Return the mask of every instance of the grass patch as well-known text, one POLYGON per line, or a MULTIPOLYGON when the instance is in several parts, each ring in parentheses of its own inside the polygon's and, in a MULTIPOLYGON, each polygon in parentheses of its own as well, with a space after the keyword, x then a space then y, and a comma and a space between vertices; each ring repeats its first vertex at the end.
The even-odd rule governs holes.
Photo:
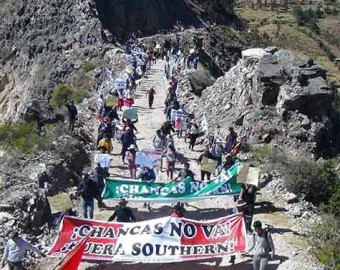
POLYGON ((312 252, 319 261, 324 265, 326 270, 340 270, 340 219, 333 216, 324 214, 322 217, 321 223, 315 225, 312 231, 312 235, 310 239, 310 243, 312 247, 312 252))
POLYGON ((265 145, 261 146, 256 146, 252 147, 252 151, 253 157, 257 160, 262 161, 269 158, 269 156, 272 151, 272 147, 268 145, 265 145))
POLYGON ((89 62, 85 63, 82 67, 82 70, 86 73, 87 73, 95 69, 96 68, 96 64, 95 64, 91 62, 89 62))
POLYGON ((59 84, 54 88, 52 92, 52 96, 50 100, 50 105, 54 108, 60 108, 71 101, 72 100, 76 103, 80 103, 86 98, 90 96, 90 95, 87 91, 79 90, 75 90, 70 87, 70 86, 63 84, 59 84))
POLYGON ((35 123, 23 123, 25 124, 14 125, 6 124, 0 126, 0 143, 1 147, 2 147, 10 152, 15 151, 19 152, 23 154, 34 154, 41 150, 50 150, 52 147, 52 142, 56 139, 56 135, 54 131, 54 126, 50 125, 44 129, 44 136, 40 136, 38 128, 35 123))

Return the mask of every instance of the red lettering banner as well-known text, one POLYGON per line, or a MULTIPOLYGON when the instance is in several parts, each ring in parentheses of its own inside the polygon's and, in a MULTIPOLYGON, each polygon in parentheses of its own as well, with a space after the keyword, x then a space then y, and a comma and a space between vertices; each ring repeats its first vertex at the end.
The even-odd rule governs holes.
POLYGON ((64 256, 93 229, 94 230, 86 242, 87 244, 82 257, 83 260, 100 261, 120 261, 139 262, 158 263, 177 262, 187 260, 195 260, 222 257, 228 255, 243 253, 246 249, 246 233, 244 221, 242 214, 236 214, 222 218, 208 221, 198 221, 182 218, 168 217, 146 221, 133 223, 112 223, 89 220, 70 217, 64 217, 60 228, 60 232, 54 245, 48 253, 52 256, 64 256))

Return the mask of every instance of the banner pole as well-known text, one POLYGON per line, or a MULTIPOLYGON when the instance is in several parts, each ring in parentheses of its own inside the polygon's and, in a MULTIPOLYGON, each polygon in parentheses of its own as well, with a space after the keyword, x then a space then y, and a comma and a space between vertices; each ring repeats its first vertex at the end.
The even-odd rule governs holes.
MULTIPOLYGON (((83 240, 89 237, 95 230, 96 229, 92 229, 88 234, 89 235, 85 236, 82 240, 80 240, 77 244, 69 253, 76 249, 78 246, 78 245, 82 244, 83 240)), ((60 261, 54 265, 50 270, 55 270, 62 264, 65 259, 66 257, 67 259, 67 255, 65 255, 62 259, 58 260, 60 261)))

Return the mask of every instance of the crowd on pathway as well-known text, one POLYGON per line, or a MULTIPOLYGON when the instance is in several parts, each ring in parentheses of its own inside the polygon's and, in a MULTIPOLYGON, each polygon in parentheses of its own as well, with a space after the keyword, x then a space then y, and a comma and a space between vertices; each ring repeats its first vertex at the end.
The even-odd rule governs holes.
MULTIPOLYGON (((165 169, 168 182, 179 182, 189 177, 195 181, 210 181, 212 175, 217 176, 229 170, 235 163, 242 144, 233 128, 229 127, 229 132, 224 141, 220 139, 221 135, 203 132, 200 123, 193 112, 187 112, 178 99, 180 89, 176 75, 184 66, 197 68, 198 62, 198 56, 194 54, 188 57, 182 57, 179 48, 170 50, 159 46, 146 48, 133 33, 125 44, 127 54, 131 60, 132 69, 128 68, 124 77, 125 82, 117 84, 115 89, 110 89, 108 97, 101 92, 97 101, 98 136, 96 144, 98 151, 95 156, 93 170, 84 174, 77 190, 82 202, 83 217, 93 219, 94 215, 94 204, 97 199, 99 209, 107 208, 101 197, 104 187, 104 180, 110 176, 111 158, 114 143, 120 144, 120 153, 123 165, 128 168, 131 179, 139 179, 143 181, 154 182, 157 178, 158 173, 154 167, 140 166, 136 163, 136 156, 139 149, 137 143, 138 130, 135 125, 138 121, 138 116, 133 114, 134 97, 138 82, 149 68, 160 59, 165 59, 164 75, 169 79, 164 102, 164 115, 166 120, 157 130, 151 142, 154 148, 161 151, 162 155, 158 168, 161 172, 165 169), (200 176, 195 175, 188 162, 184 162, 183 169, 176 173, 175 169, 178 158, 174 137, 187 143, 189 151, 193 151, 199 145, 203 145, 204 151, 197 157, 196 161, 201 167, 200 176), (214 164, 214 171, 206 170, 203 165, 208 162, 214 164), (126 109, 133 115, 134 119, 126 115, 126 109)), ((252 236, 252 244, 247 252, 253 251, 253 266, 255 270, 266 269, 269 257, 273 257, 275 252, 273 241, 270 233, 263 228, 260 221, 252 222, 256 197, 256 186, 242 184, 242 191, 240 195, 234 196, 234 201, 238 203, 235 212, 241 211, 244 215, 247 230, 252 236)), ((20 269, 24 250, 28 249, 40 253, 16 234, 12 236, 5 249, 5 259, 9 265, 10 269, 20 269)), ((133 222, 137 220, 131 208, 127 206, 128 203, 123 197, 108 221, 127 222, 133 222)), ((67 106, 69 117, 69 129, 72 134, 78 115, 77 107, 71 101, 67 106)), ((188 214, 183 203, 176 203, 172 208, 171 216, 178 217, 184 217, 188 214)), ((152 110, 155 97, 157 98, 155 87, 151 87, 146 93, 149 109, 152 110)), ((75 215, 73 211, 69 210, 63 215, 75 215)), ((235 256, 231 256, 230 262, 235 263, 235 256)), ((150 204, 144 204, 150 208, 150 204)))

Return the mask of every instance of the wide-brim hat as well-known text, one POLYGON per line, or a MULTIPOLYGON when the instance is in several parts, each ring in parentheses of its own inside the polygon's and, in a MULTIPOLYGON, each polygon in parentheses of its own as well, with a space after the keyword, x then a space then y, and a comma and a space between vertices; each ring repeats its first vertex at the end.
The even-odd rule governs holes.
POLYGON ((129 202, 125 199, 124 198, 120 199, 121 200, 117 203, 120 204, 126 204, 129 202))

